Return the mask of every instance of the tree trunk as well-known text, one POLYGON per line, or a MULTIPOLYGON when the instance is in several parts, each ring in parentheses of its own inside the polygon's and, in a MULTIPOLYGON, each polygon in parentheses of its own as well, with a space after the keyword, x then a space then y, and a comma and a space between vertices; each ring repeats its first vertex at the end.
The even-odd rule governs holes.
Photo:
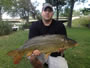
POLYGON ((75 1, 73 0, 71 0, 70 12, 69 14, 67 27, 71 28, 72 22, 72 18, 74 5, 75 1))
POLYGON ((58 20, 59 15, 59 11, 58 7, 59 5, 58 4, 58 0, 57 1, 57 6, 56 4, 57 14, 56 19, 58 20))
POLYGON ((1 14, 2 7, 0 5, 0 21, 2 21, 2 12, 1 14))
POLYGON ((29 12, 26 14, 28 14, 26 19, 26 23, 29 23, 29 12))

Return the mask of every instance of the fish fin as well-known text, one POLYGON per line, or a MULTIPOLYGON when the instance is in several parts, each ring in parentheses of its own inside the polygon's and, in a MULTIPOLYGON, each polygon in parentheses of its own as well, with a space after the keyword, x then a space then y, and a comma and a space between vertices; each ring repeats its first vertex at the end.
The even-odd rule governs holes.
POLYGON ((17 50, 14 50, 10 51, 7 53, 9 57, 10 56, 13 58, 14 64, 18 64, 22 58, 23 54, 21 53, 17 50))
POLYGON ((10 56, 14 57, 17 53, 19 51, 15 50, 11 50, 13 51, 10 51, 6 54, 9 56, 10 56))
POLYGON ((22 58, 23 57, 19 55, 17 56, 16 56, 13 58, 14 62, 14 64, 18 64, 22 58))

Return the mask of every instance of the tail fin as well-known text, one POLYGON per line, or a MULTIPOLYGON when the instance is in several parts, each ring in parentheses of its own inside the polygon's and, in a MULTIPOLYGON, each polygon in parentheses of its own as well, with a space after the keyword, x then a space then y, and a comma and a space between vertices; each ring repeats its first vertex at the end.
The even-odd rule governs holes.
POLYGON ((13 58, 14 64, 18 64, 22 58, 23 57, 19 55, 13 58))
POLYGON ((22 58, 22 54, 19 54, 21 53, 17 50, 12 50, 14 51, 11 51, 7 53, 9 57, 10 56, 13 58, 14 64, 18 64, 22 58))

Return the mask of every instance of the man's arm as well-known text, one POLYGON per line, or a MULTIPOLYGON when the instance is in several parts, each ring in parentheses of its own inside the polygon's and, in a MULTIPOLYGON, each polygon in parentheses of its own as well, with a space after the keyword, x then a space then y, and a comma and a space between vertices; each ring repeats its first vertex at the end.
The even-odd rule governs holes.
POLYGON ((58 34, 63 35, 65 35, 67 38, 67 34, 66 29, 64 25, 64 24, 59 22, 57 29, 58 34))
POLYGON ((34 24, 33 22, 29 29, 29 39, 33 38, 34 37, 39 36, 39 30, 38 23, 36 21, 34 24))
MULTIPOLYGON (((34 24, 33 22, 29 29, 29 39, 31 39, 32 38, 40 35, 40 30, 38 22, 34 22, 34 24)), ((40 51, 39 50, 35 50, 34 49, 33 54, 37 56, 40 55, 40 51)))
POLYGON ((65 27, 63 23, 62 26, 63 35, 67 36, 67 32, 65 27))

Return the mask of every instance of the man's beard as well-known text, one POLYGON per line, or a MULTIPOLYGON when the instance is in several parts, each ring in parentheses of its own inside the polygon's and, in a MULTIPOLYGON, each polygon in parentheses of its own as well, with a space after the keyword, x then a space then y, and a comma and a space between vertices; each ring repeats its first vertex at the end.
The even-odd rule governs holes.
POLYGON ((49 19, 44 19, 45 22, 49 22, 53 19, 51 18, 49 19))

